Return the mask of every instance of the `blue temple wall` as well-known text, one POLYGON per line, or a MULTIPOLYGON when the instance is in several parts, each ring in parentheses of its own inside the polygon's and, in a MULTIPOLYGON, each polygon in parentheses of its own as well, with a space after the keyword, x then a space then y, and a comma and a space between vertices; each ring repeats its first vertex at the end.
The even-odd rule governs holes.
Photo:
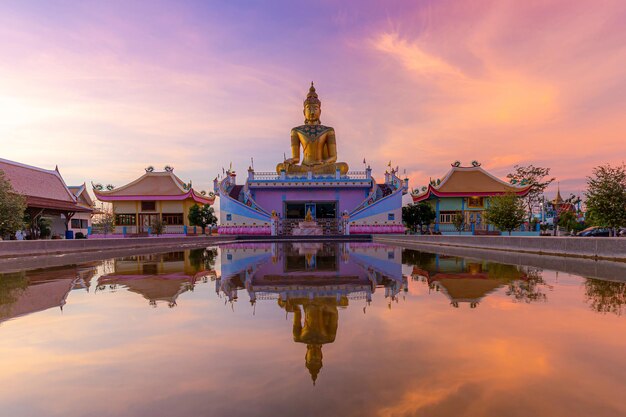
POLYGON ((270 217, 251 208, 229 197, 221 196, 220 199, 220 222, 222 225, 239 224, 245 224, 250 225, 254 223, 260 225, 265 224, 269 225, 270 217))
POLYGON ((376 202, 362 210, 350 216, 350 222, 354 222, 357 224, 372 224, 376 223, 381 224, 402 224, 402 196, 401 192, 397 192, 376 202), (389 215, 393 214, 393 220, 389 220, 389 215))

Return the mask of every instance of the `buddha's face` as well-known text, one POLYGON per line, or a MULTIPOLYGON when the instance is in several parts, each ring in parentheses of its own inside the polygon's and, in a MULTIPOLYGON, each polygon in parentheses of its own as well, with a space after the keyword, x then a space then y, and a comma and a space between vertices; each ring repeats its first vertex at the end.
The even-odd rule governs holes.
POLYGON ((307 104, 304 109, 304 114, 307 121, 315 121, 319 120, 321 113, 321 108, 319 104, 315 104, 311 103, 312 104, 307 104))

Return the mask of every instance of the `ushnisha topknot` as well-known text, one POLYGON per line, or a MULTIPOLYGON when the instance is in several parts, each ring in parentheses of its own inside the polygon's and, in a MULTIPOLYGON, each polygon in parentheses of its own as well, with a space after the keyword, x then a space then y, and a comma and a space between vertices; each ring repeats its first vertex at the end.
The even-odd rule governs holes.
POLYGON ((309 91, 305 100, 304 101, 304 107, 308 104, 316 104, 321 107, 321 102, 319 99, 315 89, 314 84, 312 81, 311 84, 309 91))

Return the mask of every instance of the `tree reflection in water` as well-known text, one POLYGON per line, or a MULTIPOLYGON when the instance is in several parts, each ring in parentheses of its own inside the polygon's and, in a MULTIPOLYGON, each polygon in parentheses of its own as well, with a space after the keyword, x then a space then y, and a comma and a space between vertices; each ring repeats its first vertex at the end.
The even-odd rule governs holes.
POLYGON ((530 267, 521 267, 520 270, 523 271, 523 276, 508 283, 508 287, 506 291, 506 295, 511 296, 515 302, 524 302, 528 303, 535 302, 543 302, 547 301, 547 295, 543 290, 545 287, 552 291, 553 287, 545 282, 541 274, 542 270, 538 268, 530 267))
POLYGON ((28 287, 29 281, 24 270, 19 272, 13 273, 0 274, 0 306, 8 305, 16 301, 18 294, 23 291, 28 287))
POLYGON ((189 261, 191 265, 195 270, 197 272, 204 270, 213 270, 215 265, 216 258, 218 253, 216 248, 201 248, 199 249, 193 249, 189 251, 189 261))
POLYGON ((594 311, 605 314, 610 313, 621 316, 626 309, 626 282, 603 281, 598 279, 586 278, 584 285, 586 301, 594 311))

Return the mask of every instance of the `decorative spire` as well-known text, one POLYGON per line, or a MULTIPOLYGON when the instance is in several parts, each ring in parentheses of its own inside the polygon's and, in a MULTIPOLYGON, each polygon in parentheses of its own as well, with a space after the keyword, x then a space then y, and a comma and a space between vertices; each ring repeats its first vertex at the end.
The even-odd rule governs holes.
POLYGON ((553 202, 555 205, 559 205, 563 203, 564 201, 560 193, 560 183, 557 183, 557 194, 553 202))
POLYGON ((309 91, 306 98, 304 102, 304 107, 308 104, 316 104, 321 106, 321 102, 319 99, 315 89, 313 81, 312 80, 311 85, 309 91))

